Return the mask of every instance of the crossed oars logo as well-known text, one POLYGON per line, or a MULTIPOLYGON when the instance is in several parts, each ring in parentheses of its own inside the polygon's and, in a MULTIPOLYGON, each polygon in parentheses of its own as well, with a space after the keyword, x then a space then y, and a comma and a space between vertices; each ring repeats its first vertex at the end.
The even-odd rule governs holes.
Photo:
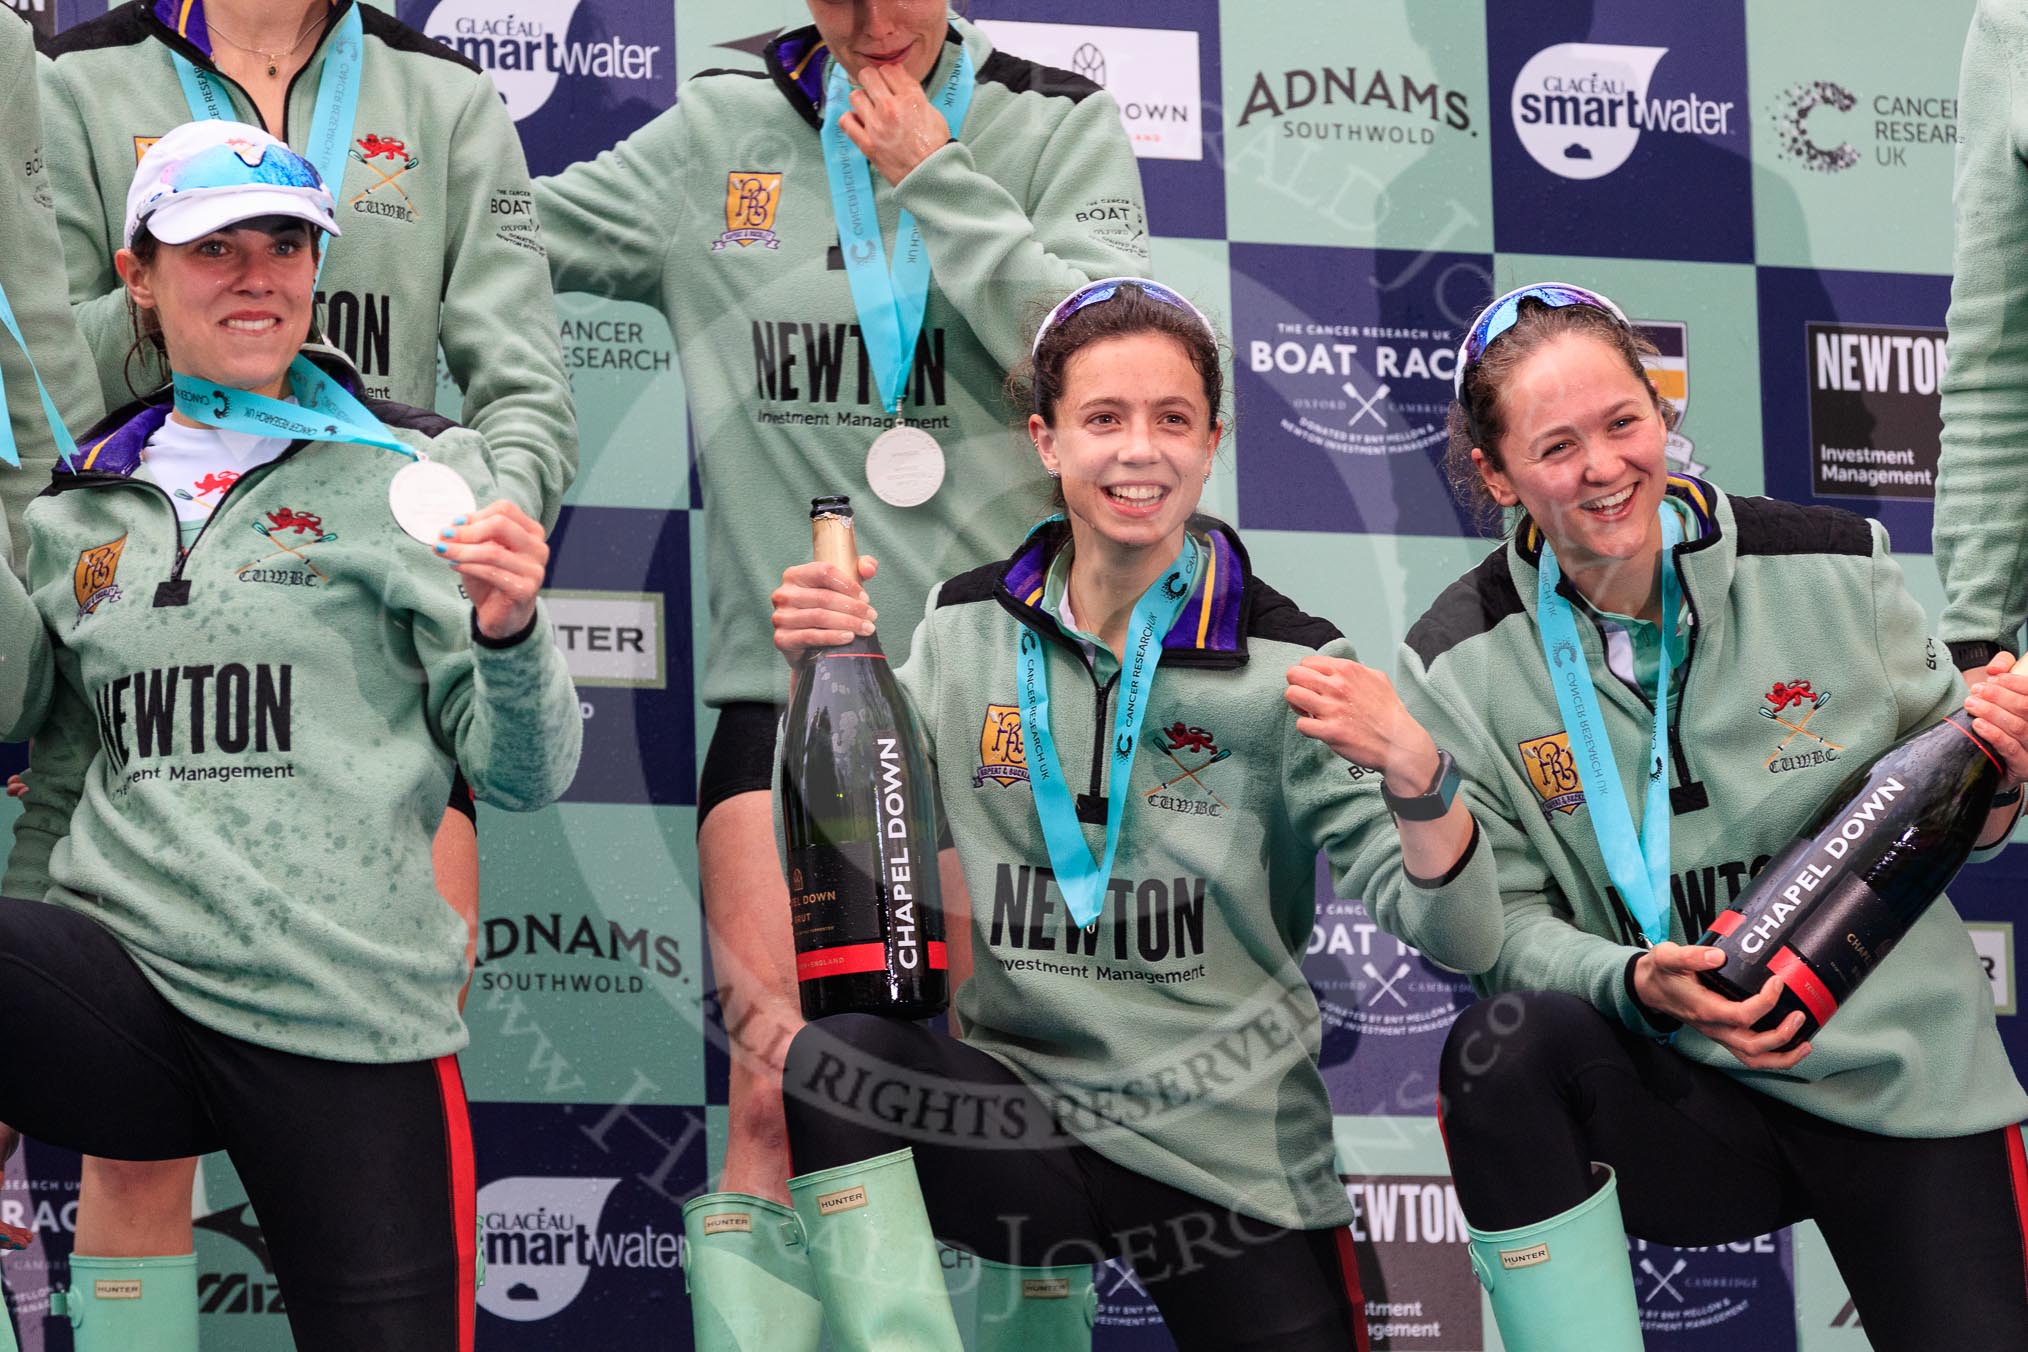
POLYGON ((402 141, 369 135, 348 150, 350 157, 360 162, 378 177, 379 181, 351 199, 353 204, 376 193, 383 187, 392 187, 414 213, 415 203, 396 180, 420 163, 420 159, 410 154, 402 141), (399 161, 401 166, 390 175, 373 162, 377 157, 399 161))
POLYGON ((1155 744, 1183 772, 1148 791, 1146 797, 1152 797, 1187 778, 1222 808, 1229 806, 1198 777, 1202 771, 1230 756, 1230 750, 1216 747, 1211 736, 1201 728, 1187 727, 1180 720, 1173 728, 1155 735, 1155 744), (1175 753, 1179 752, 1208 751, 1213 752, 1208 759, 1193 767, 1185 766, 1175 753))
POLYGON ((308 546, 334 541, 337 537, 335 533, 324 530, 320 517, 310 513, 301 513, 285 508, 277 512, 268 513, 268 521, 250 523, 252 529, 278 547, 267 555, 241 566, 235 573, 239 575, 283 553, 288 553, 301 560, 312 574, 325 581, 330 580, 297 545, 308 546), (315 534, 311 540, 291 542, 280 537, 287 531, 295 531, 298 535, 315 534))
POLYGON ((1756 711, 1763 717, 1780 724, 1791 730, 1764 764, 1764 768, 1772 765, 1772 761, 1780 755, 1797 736, 1805 736, 1832 750, 1844 750, 1841 745, 1830 742, 1818 734, 1808 731, 1808 725, 1815 712, 1829 702, 1830 692, 1813 692, 1809 680, 1790 682, 1775 682, 1767 699, 1771 707, 1761 707, 1756 711), (1783 710, 1807 703, 1809 707, 1803 712, 1800 722, 1792 722, 1780 715, 1783 710))

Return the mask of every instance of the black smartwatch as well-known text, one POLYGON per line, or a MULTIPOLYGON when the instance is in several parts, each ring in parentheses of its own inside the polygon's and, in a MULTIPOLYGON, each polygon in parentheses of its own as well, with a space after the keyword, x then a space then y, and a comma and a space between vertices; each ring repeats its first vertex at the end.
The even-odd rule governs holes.
POLYGON ((1382 779, 1382 800, 1390 812, 1401 820, 1426 821, 1440 819, 1448 813, 1460 785, 1460 774, 1450 754, 1439 749, 1439 765, 1432 788, 1419 796, 1396 796, 1382 779))

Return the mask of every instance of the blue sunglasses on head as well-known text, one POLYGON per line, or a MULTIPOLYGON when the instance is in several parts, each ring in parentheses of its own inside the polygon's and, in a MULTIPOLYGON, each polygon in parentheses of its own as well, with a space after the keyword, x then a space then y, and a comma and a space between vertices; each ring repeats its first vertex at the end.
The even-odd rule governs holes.
POLYGON ((1215 330, 1201 310, 1179 293, 1159 283, 1140 277, 1109 277, 1092 282, 1072 293, 1054 307, 1039 327, 1031 346, 1031 360, 1037 354, 1042 340, 1051 330, 1081 310, 1114 298, 1122 285, 1132 284, 1150 299, 1187 312, 1216 340, 1215 330))
POLYGON ((1498 297, 1483 310, 1468 329, 1457 350, 1454 378, 1454 395, 1461 399, 1463 384, 1470 368, 1482 358, 1487 348, 1518 321, 1520 301, 1533 299, 1553 309, 1573 305, 1588 305, 1605 311, 1630 329, 1630 321, 1615 303, 1603 295, 1572 284, 1550 282, 1523 286, 1498 297))

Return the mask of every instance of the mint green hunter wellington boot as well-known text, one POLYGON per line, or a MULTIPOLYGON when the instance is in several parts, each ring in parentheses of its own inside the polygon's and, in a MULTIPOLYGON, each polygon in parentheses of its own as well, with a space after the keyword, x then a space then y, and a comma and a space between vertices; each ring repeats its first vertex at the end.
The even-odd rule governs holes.
POLYGON ((788 1207, 752 1195, 725 1192, 702 1195, 684 1206, 684 1279, 691 1301, 696 1352, 816 1352, 822 1323, 822 1309, 797 1214, 788 1207))
POLYGON ((910 1150, 906 1149, 790 1179, 789 1187, 823 1303, 827 1343, 836 1352, 961 1352, 962 1348, 910 1150))
POLYGON ((18 1352, 18 1346, 13 1329, 11 1316, 6 1303, 4 1284, 0 1284, 0 1352, 18 1352))
POLYGON ((162 1257, 116 1258, 72 1254, 70 1261, 70 1289, 52 1296, 51 1313, 67 1317, 75 1331, 74 1348, 79 1352, 197 1352, 196 1261, 194 1253, 162 1257))
POLYGON ((976 1303, 976 1336, 970 1344, 974 1352, 1090 1352, 1098 1301, 1093 1265, 1081 1264, 1044 1267, 1015 1267, 980 1258, 976 1303))
POLYGON ((1591 1198, 1559 1215, 1533 1225, 1491 1233, 1468 1227, 1472 1267, 1489 1293, 1502 1340, 1509 1352, 1560 1352, 1580 1348, 1588 1352, 1642 1352, 1643 1342, 1614 1173, 1609 1167, 1594 1164, 1595 1177, 1603 1176, 1591 1198))

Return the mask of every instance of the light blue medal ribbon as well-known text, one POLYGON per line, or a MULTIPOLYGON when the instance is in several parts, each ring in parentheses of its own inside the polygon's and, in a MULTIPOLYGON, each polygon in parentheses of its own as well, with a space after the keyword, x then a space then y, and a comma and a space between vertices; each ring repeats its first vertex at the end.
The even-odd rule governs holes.
MULTIPOLYGON (((821 138, 842 252, 861 330, 885 410, 896 414, 905 391, 926 312, 931 266, 924 240, 912 213, 901 210, 891 267, 883 249, 869 161, 838 125, 850 106, 851 83, 840 63, 832 59, 827 72, 821 138)), ((959 133, 977 82, 972 60, 962 47, 951 75, 932 103, 942 113, 953 138, 959 133)))
POLYGON ((195 421, 220 429, 270 438, 356 443, 381 447, 414 460, 422 457, 403 443, 341 384, 300 355, 289 367, 290 384, 299 401, 297 405, 178 373, 172 378, 175 409, 195 421))
POLYGON ((1637 835, 1570 604, 1557 590, 1562 573, 1547 539, 1542 546, 1538 577, 1538 630, 1563 722, 1591 814, 1592 829, 1612 881, 1651 945, 1668 939, 1670 928, 1670 808, 1666 768, 1667 754, 1668 695, 1681 596, 1673 549, 1685 539, 1681 517, 1665 503, 1659 510, 1662 538, 1662 657, 1659 664, 1642 828, 1637 835))
MULTIPOLYGON (((361 85, 363 61, 363 24, 356 1, 338 23, 329 41, 319 84, 305 157, 315 166, 336 206, 351 145, 361 85)), ((228 92, 217 75, 199 68, 179 52, 171 54, 193 120, 240 120, 228 92)))
MULTIPOLYGON (((39 373, 21 327, 8 301, 4 288, 0 288, 0 323, 23 353, 37 388, 44 414, 60 457, 66 466, 73 464, 77 448, 74 440, 67 430, 39 373)), ((19 452, 11 424, 4 372, 0 372, 0 462, 17 468, 20 463, 19 452)))
POLYGON ((1174 564, 1142 596, 1132 610, 1114 720, 1114 736, 1107 779, 1107 817, 1103 858, 1095 861, 1087 847, 1050 728, 1047 665, 1040 635, 1022 624, 1016 659, 1017 697, 1030 760, 1031 790, 1056 882, 1077 925, 1091 926, 1101 911, 1120 837, 1125 806, 1131 791, 1131 766, 1165 636, 1190 594, 1198 568, 1198 547, 1186 533, 1183 549, 1174 564))

